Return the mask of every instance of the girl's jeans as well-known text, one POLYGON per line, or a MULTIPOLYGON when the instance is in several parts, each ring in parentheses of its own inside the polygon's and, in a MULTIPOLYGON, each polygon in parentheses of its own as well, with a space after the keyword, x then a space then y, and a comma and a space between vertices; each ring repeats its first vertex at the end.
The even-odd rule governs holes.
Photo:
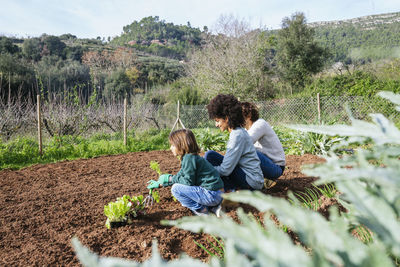
MULTIPOLYGON (((239 188, 242 189, 248 189, 253 190, 246 180, 246 175, 242 169, 240 167, 236 166, 230 175, 226 176, 221 176, 222 179, 224 183, 224 188, 226 192, 239 188)), ((224 158, 224 156, 212 150, 210 150, 205 153, 204 158, 208 161, 214 166, 217 166, 221 165, 224 158)))
POLYGON ((203 210, 207 207, 218 206, 222 201, 222 196, 221 198, 222 191, 211 191, 199 186, 190 186, 176 183, 172 185, 171 191, 173 195, 181 204, 181 205, 190 209, 193 211, 198 211, 203 210))
POLYGON ((283 174, 283 171, 281 167, 272 162, 272 161, 269 157, 262 153, 258 151, 257 150, 257 154, 259 158, 261 163, 260 166, 262 170, 264 178, 270 179, 271 180, 275 180, 283 174))

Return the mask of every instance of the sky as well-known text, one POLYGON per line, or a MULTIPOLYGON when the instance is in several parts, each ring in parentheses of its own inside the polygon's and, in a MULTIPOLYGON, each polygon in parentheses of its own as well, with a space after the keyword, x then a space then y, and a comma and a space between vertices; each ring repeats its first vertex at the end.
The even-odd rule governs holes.
POLYGON ((240 20, 246 21, 254 28, 279 29, 283 17, 289 17, 296 12, 303 12, 308 22, 341 20, 370 15, 395 12, 400 12, 400 0, 0 0, 0 35, 20 37, 37 37, 44 33, 57 36, 67 33, 75 35, 79 38, 114 37, 121 34, 123 27, 148 16, 159 16, 160 20, 173 23, 177 25, 186 25, 189 21, 191 26, 201 29, 206 26, 212 31, 219 17, 232 15, 240 20))

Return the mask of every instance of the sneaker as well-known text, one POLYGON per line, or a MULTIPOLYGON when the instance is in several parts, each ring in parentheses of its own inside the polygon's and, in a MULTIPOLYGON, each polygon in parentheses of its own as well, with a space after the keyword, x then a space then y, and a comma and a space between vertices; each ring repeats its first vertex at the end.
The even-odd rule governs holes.
POLYGON ((270 180, 266 178, 264 178, 264 187, 265 189, 269 189, 275 186, 276 185, 276 181, 270 180))
POLYGON ((232 201, 227 199, 223 199, 222 203, 221 204, 223 209, 230 208, 235 208, 239 207, 239 203, 237 202, 232 201))
POLYGON ((221 215, 222 206, 220 203, 219 205, 211 207, 208 208, 208 210, 212 213, 216 215, 216 217, 220 217, 221 215))
POLYGON ((208 215, 208 209, 205 208, 205 209, 197 211, 196 210, 192 210, 193 213, 197 216, 204 216, 208 215))

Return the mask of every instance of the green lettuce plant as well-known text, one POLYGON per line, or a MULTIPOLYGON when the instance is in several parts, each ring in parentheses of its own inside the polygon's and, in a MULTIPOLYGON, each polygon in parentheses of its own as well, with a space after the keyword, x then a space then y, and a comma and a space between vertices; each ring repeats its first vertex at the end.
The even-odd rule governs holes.
POLYGON ((132 196, 124 195, 123 197, 118 197, 116 201, 108 203, 104 208, 104 214, 108 217, 105 224, 108 229, 112 228, 111 227, 111 223, 116 222, 122 222, 131 223, 131 218, 136 217, 140 214, 144 214, 145 205, 143 200, 144 200, 142 195, 136 196, 132 196))
POLYGON ((130 202, 126 200, 125 196, 122 198, 117 198, 117 201, 113 202, 109 202, 104 208, 104 213, 107 217, 106 223, 105 224, 108 229, 110 229, 110 223, 113 222, 123 222, 127 221, 127 213, 129 212, 130 208, 130 202))

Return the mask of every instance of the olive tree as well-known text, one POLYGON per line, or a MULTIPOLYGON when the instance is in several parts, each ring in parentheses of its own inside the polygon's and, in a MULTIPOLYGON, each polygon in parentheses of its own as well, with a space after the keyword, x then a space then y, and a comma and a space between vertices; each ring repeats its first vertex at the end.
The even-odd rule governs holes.
POLYGON ((290 17, 285 17, 282 21, 282 29, 278 31, 277 40, 277 46, 276 61, 280 78, 291 86, 291 92, 302 89, 311 75, 317 73, 322 70, 325 60, 329 54, 326 49, 322 48, 314 39, 314 29, 308 26, 304 13, 296 13, 290 17))

